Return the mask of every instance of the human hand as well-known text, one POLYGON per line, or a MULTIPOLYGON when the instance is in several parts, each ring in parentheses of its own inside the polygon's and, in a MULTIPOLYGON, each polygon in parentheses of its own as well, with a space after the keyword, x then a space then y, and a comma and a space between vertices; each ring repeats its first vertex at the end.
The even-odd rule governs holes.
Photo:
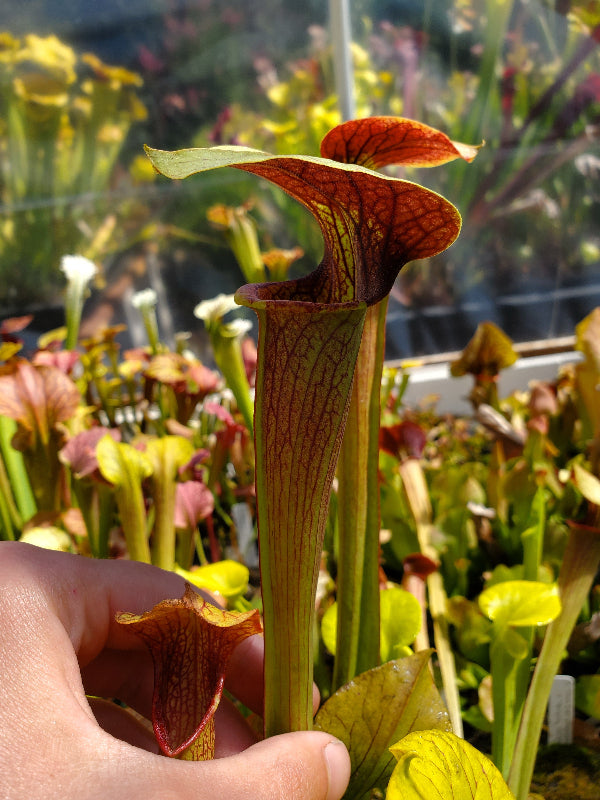
MULTIPOLYGON (((142 642, 114 621, 117 610, 143 613, 167 597, 181 597, 184 586, 181 577, 132 561, 103 561, 48 551, 21 543, 5 542, 0 543, 0 799, 5 800, 92 800, 109 797, 113 800, 209 800, 284 800, 339 800, 346 787, 350 770, 348 752, 336 738, 322 732, 297 732, 258 742, 235 708, 223 698, 215 717, 217 759, 205 762, 188 762, 160 756, 153 735, 129 713, 112 703, 87 701, 86 695, 119 699, 144 717, 150 718, 153 686, 153 664, 142 642)), ((241 643, 232 655, 226 687, 248 707, 260 714, 262 705, 262 638, 254 636, 241 643)))

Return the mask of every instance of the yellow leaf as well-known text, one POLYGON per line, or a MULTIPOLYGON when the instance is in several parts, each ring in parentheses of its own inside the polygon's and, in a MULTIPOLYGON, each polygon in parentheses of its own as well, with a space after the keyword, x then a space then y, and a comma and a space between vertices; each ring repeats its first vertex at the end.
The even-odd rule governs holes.
POLYGON ((390 749, 398 761, 388 785, 386 800, 515 800, 497 768, 488 758, 462 739, 451 733, 437 730, 410 733, 390 749))
POLYGON ((495 584, 482 592, 478 599, 479 605, 482 611, 488 618, 497 623, 512 626, 537 626, 546 625, 553 621, 560 613, 561 607, 559 592, 557 584, 549 584, 535 581, 515 580, 495 584))

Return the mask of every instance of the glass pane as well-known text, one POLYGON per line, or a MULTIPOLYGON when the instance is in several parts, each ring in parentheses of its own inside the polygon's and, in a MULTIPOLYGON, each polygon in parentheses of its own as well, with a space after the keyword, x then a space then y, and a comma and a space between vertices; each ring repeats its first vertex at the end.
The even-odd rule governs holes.
MULTIPOLYGON (((151 285, 159 292, 159 319, 165 341, 173 343, 175 331, 190 329, 200 351, 206 343, 192 309, 202 300, 246 282, 225 236, 206 217, 214 204, 246 208, 256 225, 261 249, 301 247, 304 255, 292 264, 293 276, 311 270, 321 257, 321 235, 307 212, 272 186, 232 170, 173 183, 154 176, 143 153, 143 143, 164 149, 235 142, 276 152, 317 154, 321 137, 340 120, 334 88, 334 63, 326 3, 285 0, 234 0, 109 0, 95 5, 84 0, 33 0, 27 4, 5 3, 0 9, 0 243, 0 309, 4 316, 36 309, 36 331, 62 324, 60 258, 72 252, 89 256, 102 265, 105 284, 96 287, 86 309, 83 333, 125 320, 138 343, 145 338, 129 302, 133 292, 151 285)), ((416 118, 463 142, 487 142, 472 165, 453 164, 429 170, 396 172, 441 192, 459 207, 464 219, 463 234, 446 255, 405 267, 393 291, 389 310, 387 356, 391 358, 461 349, 481 319, 495 320, 517 342, 572 334, 574 324, 600 302, 598 207, 600 80, 598 48, 591 33, 599 21, 583 6, 538 0, 350 0, 356 115, 393 114, 416 118), (554 9, 568 5, 574 8, 568 15, 554 9)))
POLYGON ((415 170, 404 174, 445 195, 463 214, 463 230, 457 243, 444 255, 404 268, 392 295, 388 320, 388 357, 461 349, 482 319, 495 321, 517 342, 572 335, 574 324, 600 303, 599 174, 600 62, 597 33, 600 16, 588 4, 511 0, 425 0, 352 3, 353 37, 359 46, 362 66, 355 69, 358 113, 396 114, 415 118, 447 133, 454 140, 485 145, 472 164, 456 163, 428 170, 415 170))
POLYGON ((322 135, 338 120, 327 34, 327 7, 316 1, 301 4, 277 0, 221 2, 217 0, 107 0, 38 0, 27 4, 2 4, 0 11, 0 219, 0 310, 3 316, 34 310, 36 316, 29 330, 36 333, 63 323, 61 256, 76 253, 90 257, 103 268, 103 277, 87 305, 82 331, 85 336, 105 325, 127 322, 134 342, 144 343, 143 324, 129 302, 134 292, 151 285, 159 294, 158 315, 164 340, 173 344, 175 331, 191 329, 198 349, 205 347, 203 325, 192 315, 196 304, 221 292, 232 292, 245 281, 224 233, 206 219, 208 210, 216 204, 249 208, 264 248, 301 246, 305 254, 295 265, 296 272, 306 272, 321 258, 321 237, 308 214, 279 190, 233 169, 175 183, 154 175, 142 145, 165 149, 235 143, 284 152, 316 152, 322 135))

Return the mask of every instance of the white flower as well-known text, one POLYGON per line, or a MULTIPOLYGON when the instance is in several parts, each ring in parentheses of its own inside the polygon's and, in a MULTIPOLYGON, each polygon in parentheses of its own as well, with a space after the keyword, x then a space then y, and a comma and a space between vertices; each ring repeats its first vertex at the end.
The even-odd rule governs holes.
POLYGON ((194 310, 194 314, 197 318, 202 319, 205 323, 218 322, 226 314, 238 307, 234 300, 234 294, 220 294, 214 298, 204 301, 197 305, 194 310))
POLYGON ((153 289, 149 288, 134 293, 131 299, 131 302, 134 307, 140 310, 148 310, 156 307, 157 303, 157 294, 153 289))
POLYGON ((97 273, 97 267, 92 261, 82 256, 76 255, 66 255, 62 257, 60 267, 69 282, 77 283, 83 287, 87 286, 90 281, 97 273))
POLYGON ((236 319, 228 323, 226 327, 227 334, 233 337, 241 338, 252 329, 252 322, 244 319, 236 319))
POLYGON ((67 334, 65 342, 65 348, 70 351, 76 347, 83 305, 89 283, 96 274, 97 270, 96 265, 90 260, 82 256, 74 255, 64 255, 61 260, 60 268, 67 278, 67 284, 65 292, 65 311, 67 327, 67 334))

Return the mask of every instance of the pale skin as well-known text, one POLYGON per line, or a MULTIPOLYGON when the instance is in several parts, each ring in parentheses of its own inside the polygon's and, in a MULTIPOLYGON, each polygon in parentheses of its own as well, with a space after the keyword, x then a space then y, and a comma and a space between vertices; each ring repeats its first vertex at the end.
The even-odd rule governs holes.
MULTIPOLYGON (((98 561, 74 555, 52 552, 21 543, 1 542, 0 547, 0 797, 4 800, 106 800, 321 800, 339 800, 347 786, 350 770, 348 752, 338 740, 323 732, 297 732, 259 742, 232 705, 223 700, 216 715, 216 760, 194 764, 160 755, 152 735, 137 720, 110 702, 90 703, 86 696, 117 697, 147 719, 151 714, 153 666, 142 642, 114 621, 116 611, 142 613, 167 597, 181 597, 184 583, 178 576, 141 564, 125 561, 98 561)), ((262 639, 256 635, 243 642, 233 654, 226 685, 231 693, 258 714, 262 705, 262 639)))

